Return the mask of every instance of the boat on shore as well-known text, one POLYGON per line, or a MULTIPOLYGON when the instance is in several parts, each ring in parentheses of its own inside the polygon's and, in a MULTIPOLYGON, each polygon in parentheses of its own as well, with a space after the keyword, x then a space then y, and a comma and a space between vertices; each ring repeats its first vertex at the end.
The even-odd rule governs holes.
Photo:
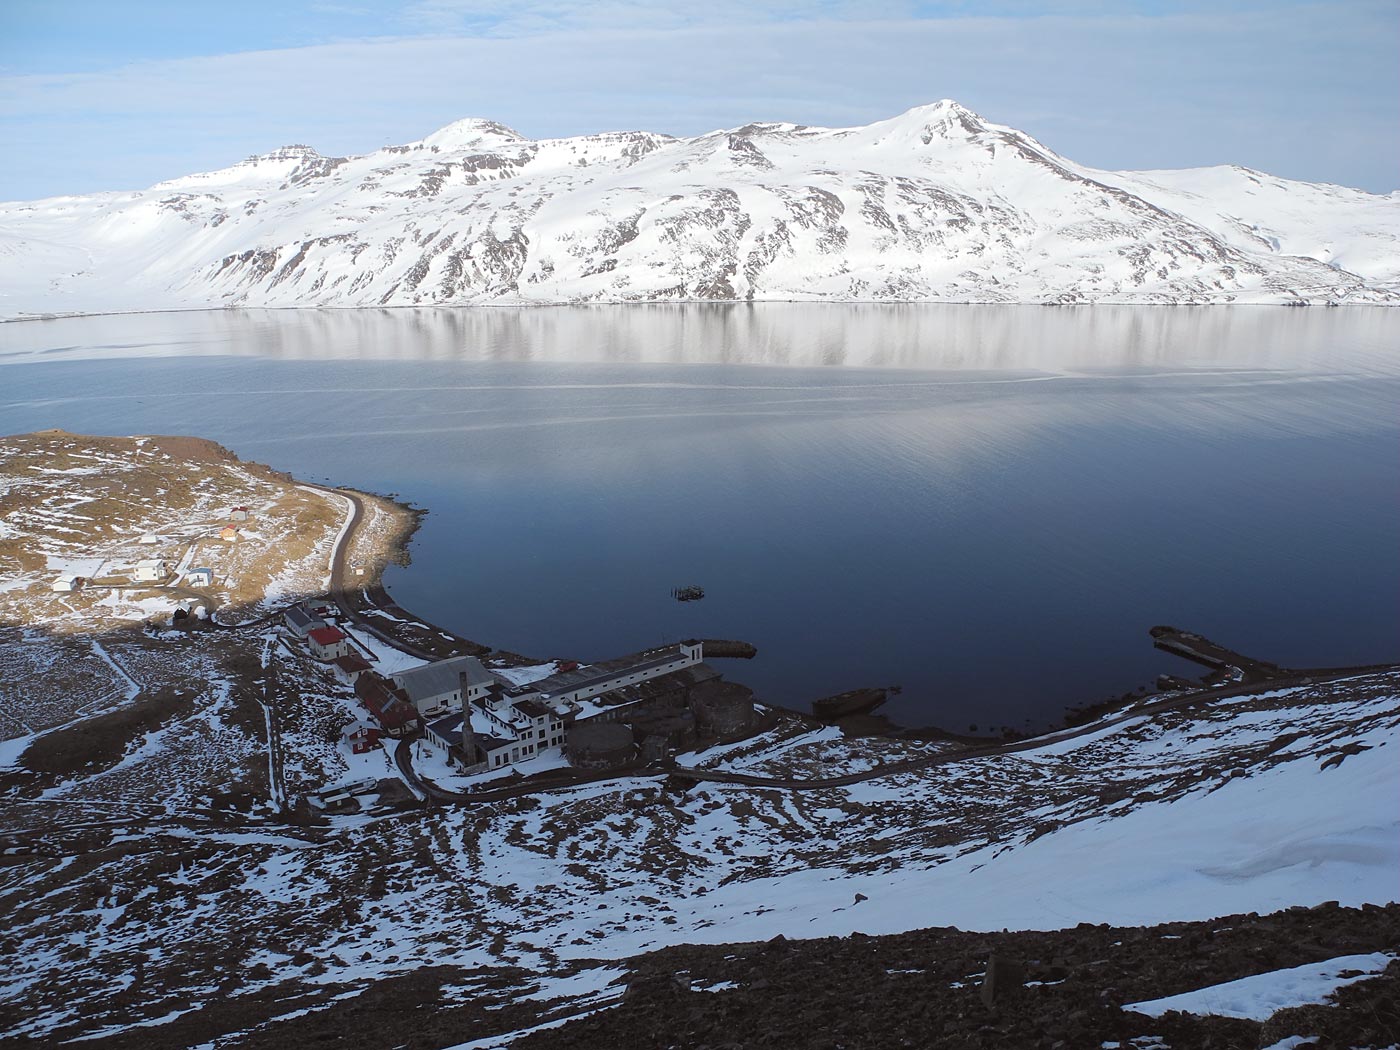
POLYGON ((812 703, 813 714, 820 720, 829 721, 850 715, 867 713, 881 706, 889 696, 889 690, 882 688, 871 688, 867 687, 848 691, 829 697, 817 700, 812 703))

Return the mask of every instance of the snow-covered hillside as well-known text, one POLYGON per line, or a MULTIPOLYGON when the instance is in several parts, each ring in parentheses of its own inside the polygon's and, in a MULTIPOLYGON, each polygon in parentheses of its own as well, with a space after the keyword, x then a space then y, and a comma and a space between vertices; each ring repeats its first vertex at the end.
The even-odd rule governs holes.
MULTIPOLYGON (((692 786, 641 776, 473 807, 338 818, 328 830, 203 824, 198 835, 173 822, 168 777, 146 748, 106 774, 69 779, 11 821, 48 822, 41 845, 52 851, 85 834, 83 863, 52 863, 27 855, 0 892, 10 936, 26 946, 0 982, 0 1000, 13 1018, 2 1035, 62 1040, 142 1026, 152 1034, 206 1001, 239 1013, 210 1024, 249 1026, 251 1018, 291 1018, 365 995, 389 977, 421 971, 435 986, 421 998, 588 999, 625 972, 614 960, 669 945, 888 933, 948 924, 971 930, 1070 928, 1079 923, 1151 924, 1338 901, 1346 907, 1395 900, 1400 776, 1393 752, 1400 737, 1400 678, 1389 672, 1270 690, 1092 727, 1087 733, 1022 751, 889 775, 849 787, 802 791, 709 784, 692 786), (155 817, 117 809, 95 825, 86 814, 97 804, 115 807, 116 775, 144 784, 139 803, 157 803, 155 817)), ((946 746, 884 739, 852 740, 786 723, 754 740, 679 758, 681 763, 799 778, 865 768, 946 746)))
POLYGON ((325 158, 306 146, 289 146, 223 170, 176 179, 145 190, 0 205, 0 316, 215 306, 342 306, 757 299, 1075 303, 1400 302, 1400 193, 1381 196, 1336 186, 1292 182, 1238 168, 1132 173, 1096 171, 1067 160, 1018 130, 990 123, 946 99, 867 126, 832 129, 763 122, 686 139, 635 131, 535 141, 489 121, 464 119, 418 142, 352 158, 325 158))

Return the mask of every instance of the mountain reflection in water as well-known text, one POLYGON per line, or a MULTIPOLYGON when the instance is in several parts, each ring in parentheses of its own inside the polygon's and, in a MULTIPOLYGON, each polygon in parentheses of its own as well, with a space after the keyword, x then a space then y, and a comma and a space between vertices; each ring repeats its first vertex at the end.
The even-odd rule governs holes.
POLYGON ((388 579, 400 602, 471 637, 529 654, 594 659, 689 635, 741 638, 759 645, 758 660, 720 666, 774 699, 795 704, 861 685, 904 685, 888 712, 908 722, 1018 726, 1055 717, 1063 705, 1124 691, 1186 665, 1151 650, 1147 627, 1170 621, 1283 664, 1336 664, 1391 659, 1400 629, 1400 545, 1396 545, 1400 313, 1383 309, 763 305, 324 311, 228 311, 92 317, 0 325, 0 431, 194 432, 301 476, 398 494, 431 511, 413 545, 413 564, 388 579), (668 593, 679 579, 705 587, 704 602, 676 603, 668 593))

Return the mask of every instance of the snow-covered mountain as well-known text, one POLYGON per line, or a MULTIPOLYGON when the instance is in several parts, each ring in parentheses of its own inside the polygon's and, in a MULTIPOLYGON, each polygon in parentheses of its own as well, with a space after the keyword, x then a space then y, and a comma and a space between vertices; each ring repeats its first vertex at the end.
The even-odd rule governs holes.
POLYGON ((989 122, 947 99, 868 126, 834 129, 763 122, 686 139, 635 131, 533 141, 489 120, 463 120, 417 142, 351 158, 325 158, 306 146, 289 146, 221 170, 163 182, 147 190, 0 205, 0 316, 47 313, 213 306, 352 306, 688 300, 832 300, 1079 303, 1400 302, 1400 192, 1382 196, 1337 186, 1294 182, 1235 167, 1149 172, 1106 172, 1076 164, 1014 129, 989 122))

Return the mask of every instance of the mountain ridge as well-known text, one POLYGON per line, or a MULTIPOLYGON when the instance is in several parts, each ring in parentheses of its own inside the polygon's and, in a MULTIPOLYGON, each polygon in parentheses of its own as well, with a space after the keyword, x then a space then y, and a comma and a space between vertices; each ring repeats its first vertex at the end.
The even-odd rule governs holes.
POLYGON ((1235 166, 1136 172, 1103 171, 1077 164, 1032 137, 945 99, 871 124, 836 129, 762 121, 682 139, 640 130, 534 140, 488 118, 465 117, 419 140, 358 156, 326 157, 307 145, 288 145, 213 171, 180 176, 143 190, 0 204, 0 316, 228 306, 386 306, 777 300, 1023 303, 1400 303, 1400 194, 1378 195, 1333 185, 1296 182, 1235 166))

